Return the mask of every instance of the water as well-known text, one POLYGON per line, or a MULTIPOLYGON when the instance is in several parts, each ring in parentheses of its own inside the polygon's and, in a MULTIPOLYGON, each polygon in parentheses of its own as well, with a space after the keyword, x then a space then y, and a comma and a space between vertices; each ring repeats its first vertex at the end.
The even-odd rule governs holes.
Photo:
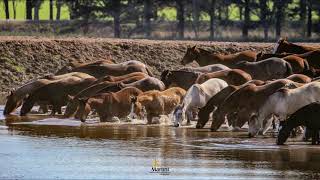
MULTIPOLYGON (((274 133, 270 133, 265 137, 261 137, 249 139, 246 132, 211 132, 207 129, 198 130, 193 127, 176 128, 166 125, 145 125, 140 122, 134 124, 130 123, 119 123, 115 124, 101 123, 92 123, 82 124, 78 121, 74 120, 51 118, 39 115, 21 118, 17 116, 12 116, 0 122, 0 179, 103 179, 107 178, 118 179, 220 179, 277 179, 282 178, 289 179, 304 179, 319 178, 320 172, 320 146, 314 146, 298 141, 300 137, 291 140, 284 146, 275 145, 274 133), (154 173, 151 169, 156 160, 158 167, 169 168, 167 174, 154 173)), ((4 107, 0 106, 1 115, 4 107)))

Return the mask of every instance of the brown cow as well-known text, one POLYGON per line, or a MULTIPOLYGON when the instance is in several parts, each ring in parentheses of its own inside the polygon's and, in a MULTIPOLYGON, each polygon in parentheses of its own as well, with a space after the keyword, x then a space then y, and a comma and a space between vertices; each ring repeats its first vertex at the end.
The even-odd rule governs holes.
POLYGON ((15 90, 11 91, 9 95, 8 94, 7 99, 4 111, 4 115, 8 115, 12 112, 22 104, 22 100, 28 95, 32 93, 36 90, 46 85, 63 80, 64 80, 70 77, 74 77, 79 79, 94 78, 94 77, 84 73, 76 72, 72 72, 74 73, 70 73, 58 76, 52 76, 51 75, 49 79, 40 79, 31 81, 20 87, 15 90))
POLYGON ((115 63, 111 60, 107 59, 108 60, 103 60, 97 61, 86 63, 80 63, 75 61, 71 62, 70 62, 66 65, 60 69, 54 74, 56 75, 60 75, 68 73, 72 71, 72 69, 81 67, 93 65, 93 66, 96 65, 96 66, 108 64, 113 64, 115 63))
POLYGON ((171 113, 174 109, 182 100, 186 93, 187 92, 183 89, 178 87, 173 87, 166 90, 161 92, 161 91, 154 90, 152 91, 148 91, 136 97, 132 98, 132 103, 134 104, 134 108, 136 113, 141 114, 142 108, 144 107, 146 111, 147 115, 148 124, 152 124, 152 118, 154 117, 158 117, 161 115, 167 115, 171 113))
POLYGON ((99 93, 104 92, 110 88, 116 88, 112 86, 114 86, 118 87, 119 89, 119 90, 126 87, 135 87, 143 91, 143 92, 151 90, 158 90, 162 91, 165 90, 165 86, 163 82, 156 78, 152 77, 148 77, 143 79, 142 79, 138 81, 133 82, 128 84, 120 83, 115 84, 115 85, 107 87, 106 89, 102 89, 99 93))
POLYGON ((115 92, 120 91, 123 87, 119 84, 122 83, 132 83, 138 81, 142 79, 146 76, 148 77, 149 76, 141 72, 141 74, 137 72, 137 74, 133 73, 130 73, 137 75, 135 76, 129 76, 130 74, 129 74, 125 77, 128 77, 124 80, 125 76, 114 77, 108 76, 107 76, 96 81, 95 83, 79 92, 75 97, 71 96, 70 95, 68 99, 69 101, 66 108, 64 115, 64 117, 71 117, 77 110, 79 105, 78 98, 85 97, 89 97, 94 95, 98 93, 115 92), (108 81, 107 80, 111 80, 111 81, 115 80, 119 80, 120 81, 112 82, 108 81), (107 81, 101 81, 105 80, 107 81))
POLYGON ((309 71, 310 69, 308 61, 307 61, 303 58, 298 55, 294 54, 287 53, 277 54, 265 54, 260 52, 260 53, 257 54, 257 61, 260 61, 274 57, 282 58, 284 60, 290 63, 291 67, 292 67, 293 73, 301 73, 309 71))
MULTIPOLYGON (((257 85, 263 85, 265 82, 258 80, 252 80, 240 86, 238 86, 230 85, 223 89, 218 93, 212 97, 210 99, 205 106, 199 109, 198 116, 198 120, 196 126, 196 128, 203 128, 205 125, 209 120, 209 114, 213 112, 216 108, 220 106, 221 102, 222 104, 226 98, 231 94, 240 88, 247 85, 251 83, 257 85)), ((229 125, 233 125, 231 120, 229 115, 228 117, 229 125)))
POLYGON ((308 46, 304 45, 300 45, 288 42, 287 39, 281 38, 280 38, 276 44, 274 48, 274 49, 273 53, 276 54, 284 53, 284 52, 288 53, 301 54, 309 52, 309 51, 320 50, 319 47, 308 46))
POLYGON ((161 77, 161 81, 165 84, 166 88, 173 87, 179 87, 184 89, 187 90, 193 85, 201 73, 197 72, 186 71, 180 70, 166 70, 162 72, 161 77))
POLYGON ((138 61, 132 60, 131 61, 127 61, 122 63, 116 64, 91 65, 83 66, 82 66, 74 68, 69 71, 76 72, 83 72, 91 75, 97 78, 99 78, 103 77, 107 75, 117 76, 121 76, 127 74, 135 72, 142 72, 149 75, 149 76, 153 76, 153 75, 149 68, 143 63, 138 61))
POLYGON ((309 77, 305 75, 301 74, 294 74, 289 76, 285 79, 288 79, 298 83, 308 83, 312 81, 312 78, 309 77))
POLYGON ((291 55, 297 56, 306 60, 308 64, 312 67, 316 69, 319 69, 320 67, 320 48, 319 50, 309 51, 305 53, 301 54, 284 53, 278 54, 272 54, 258 53, 257 56, 257 61, 258 61, 272 57, 277 57, 282 58, 291 55))
POLYGON ((191 48, 187 48, 187 50, 181 62, 182 65, 185 65, 194 61, 196 61, 200 66, 204 66, 212 64, 222 64, 227 66, 230 67, 235 64, 241 61, 248 61, 252 62, 255 61, 256 57, 256 52, 247 50, 248 51, 244 51, 237 53, 228 55, 216 54, 213 53, 201 48, 198 48, 195 46, 191 48))
POLYGON ((130 98, 134 96, 138 96, 143 93, 142 91, 136 88, 133 87, 123 88, 122 90, 115 93, 111 92, 112 93, 105 93, 94 95, 96 96, 81 98, 79 99, 80 103, 79 108, 79 115, 82 122, 84 122, 90 112, 90 111, 94 110, 98 113, 101 122, 108 122, 112 121, 112 117, 115 116, 122 118, 126 116, 130 113, 131 109, 131 100, 130 98))
POLYGON ((211 73, 208 73, 200 75, 196 81, 196 83, 201 84, 208 80, 213 78, 217 78, 221 79, 225 81, 229 84, 236 85, 240 85, 252 80, 251 75, 239 69, 230 69, 232 70, 227 70, 219 71, 211 73))
POLYGON ((76 94, 83 89, 89 86, 97 80, 94 78, 80 79, 76 77, 70 77, 60 81, 48 84, 36 90, 32 93, 25 99, 21 109, 20 113, 22 116, 27 114, 29 112, 36 102, 47 102, 48 104, 53 106, 52 116, 53 115, 57 112, 61 112, 61 107, 67 103, 67 99, 68 95, 74 95, 76 94))
POLYGON ((106 76, 99 79, 98 81, 102 82, 105 81, 113 82, 117 82, 121 81, 126 80, 129 78, 133 78, 133 77, 140 80, 141 79, 149 77, 147 74, 140 72, 132 72, 134 73, 127 74, 120 76, 106 76))
POLYGON ((258 109, 269 96, 281 88, 287 86, 298 87, 293 81, 286 79, 279 79, 268 84, 260 86, 253 84, 249 84, 240 88, 233 93, 228 97, 224 101, 213 115, 213 121, 211 127, 211 131, 216 131, 221 125, 224 121, 226 115, 231 114, 229 113, 237 112, 238 119, 237 122, 231 123, 238 127, 242 127, 244 123, 248 121, 251 114, 257 111, 258 109))

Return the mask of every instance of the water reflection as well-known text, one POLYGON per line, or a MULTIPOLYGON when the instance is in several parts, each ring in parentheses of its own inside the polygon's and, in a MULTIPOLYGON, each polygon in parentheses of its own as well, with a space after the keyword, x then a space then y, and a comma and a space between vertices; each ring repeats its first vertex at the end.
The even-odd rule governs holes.
POLYGON ((166 178, 194 178, 198 179, 207 178, 219 179, 224 178, 236 179, 243 178, 263 179, 282 178, 317 178, 319 174, 320 155, 318 146, 311 146, 299 141, 299 137, 293 140, 286 146, 276 146, 273 132, 264 137, 248 139, 246 132, 230 132, 222 130, 222 132, 209 132, 209 129, 196 129, 192 127, 176 128, 166 125, 145 125, 141 122, 135 123, 120 123, 116 124, 91 122, 85 123, 70 119, 60 119, 60 117, 50 117, 39 115, 23 117, 13 115, 6 118, 0 125, 0 157, 4 166, 0 169, 0 178, 81 178, 129 178, 165 178, 160 175, 150 173, 152 161, 157 158, 163 167, 169 167, 171 172, 166 178))

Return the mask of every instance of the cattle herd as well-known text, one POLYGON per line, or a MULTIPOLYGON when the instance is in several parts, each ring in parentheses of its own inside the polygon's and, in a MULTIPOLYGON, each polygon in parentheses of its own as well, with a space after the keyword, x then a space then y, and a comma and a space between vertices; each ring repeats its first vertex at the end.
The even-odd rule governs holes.
POLYGON ((132 60, 117 64, 110 60, 106 60, 87 63, 70 63, 52 75, 47 75, 38 79, 33 80, 14 90, 8 95, 3 115, 8 115, 21 106, 20 115, 23 116, 29 113, 34 105, 39 105, 39 111, 46 113, 50 110, 52 116, 56 113, 62 114, 62 107, 66 106, 63 117, 68 118, 73 117, 84 122, 90 113, 97 113, 101 122, 112 122, 119 118, 130 118, 147 119, 148 124, 153 123, 153 118, 162 115, 168 115, 172 113, 172 120, 175 127, 190 123, 190 121, 197 120, 196 128, 203 128, 211 118, 211 131, 217 131, 224 122, 236 131, 247 123, 249 136, 264 135, 270 127, 276 128, 279 123, 279 129, 277 144, 283 144, 288 138, 294 129, 304 127, 305 134, 304 139, 312 138, 312 144, 319 144, 319 140, 320 116, 320 77, 320 48, 289 43, 286 39, 280 39, 276 44, 273 53, 268 54, 251 51, 245 51, 228 55, 216 54, 195 46, 189 47, 181 61, 182 66, 195 61, 201 66, 196 68, 186 67, 175 70, 166 70, 162 72, 161 79, 155 78, 149 67, 138 61, 132 60))

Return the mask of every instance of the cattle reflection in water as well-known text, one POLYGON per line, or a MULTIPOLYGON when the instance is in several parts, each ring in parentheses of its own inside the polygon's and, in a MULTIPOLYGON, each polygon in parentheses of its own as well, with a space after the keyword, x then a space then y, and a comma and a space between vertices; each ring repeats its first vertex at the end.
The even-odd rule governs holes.
MULTIPOLYGON (((25 162, 29 157, 20 155, 32 152, 33 162, 48 161, 51 165, 42 169, 46 170, 50 168, 50 172, 66 172, 71 169, 86 177, 91 173, 90 168, 94 167, 95 171, 107 172, 112 169, 127 169, 125 173, 133 173, 140 178, 146 178, 150 176, 146 171, 150 168, 153 159, 158 159, 163 167, 169 167, 171 172, 169 176, 176 178, 187 177, 192 178, 195 172, 198 177, 208 178, 213 177, 223 177, 244 178, 249 177, 260 178, 264 177, 273 178, 296 178, 307 175, 317 175, 320 169, 317 165, 320 161, 316 148, 299 144, 280 147, 275 145, 274 140, 269 134, 264 138, 248 139, 246 132, 227 132, 224 126, 220 132, 212 132, 208 133, 208 129, 198 129, 185 127, 181 128, 176 128, 166 125, 145 125, 143 121, 136 121, 135 124, 129 123, 97 123, 94 119, 82 124, 79 120, 50 118, 46 119, 40 119, 44 116, 29 116, 22 119, 17 116, 12 116, 7 118, 4 124, 8 126, 8 130, 0 129, 0 154, 6 153, 8 154, 15 153, 16 155, 10 157, 8 161, 15 162, 25 162), (16 145, 15 149, 8 149, 9 145, 5 143, 16 145), (140 170, 136 172, 133 167, 128 169, 128 163, 140 170), (60 169, 60 164, 64 164, 64 169, 60 169), (51 157, 61 157, 56 159, 51 157), (92 161, 96 163, 90 165, 92 161), (105 163, 109 164, 106 168, 105 163)), ((36 172, 34 163, 27 163, 18 168, 30 170, 27 172, 36 172)), ((115 177, 120 178, 122 173, 118 170, 114 170, 111 174, 115 177)), ((79 175, 65 173, 63 177, 79 178, 79 175)), ((17 170, 16 174, 25 175, 17 170)), ((42 177, 36 173, 33 177, 42 177)), ((5 164, 8 158, 4 158, 5 164)), ((95 177, 101 177, 97 173, 95 177)), ((49 177, 54 174, 48 173, 49 177)))

